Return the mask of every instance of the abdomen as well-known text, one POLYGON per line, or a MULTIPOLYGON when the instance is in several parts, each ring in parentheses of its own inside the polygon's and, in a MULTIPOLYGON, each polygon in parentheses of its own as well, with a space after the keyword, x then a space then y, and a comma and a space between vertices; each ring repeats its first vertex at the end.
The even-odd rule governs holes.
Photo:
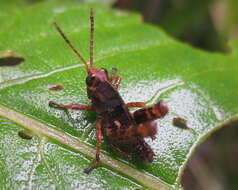
POLYGON ((94 92, 91 93, 91 98, 93 107, 97 113, 97 117, 101 117, 102 119, 104 130, 106 134, 110 139, 112 143, 125 148, 129 153, 133 154, 138 157, 147 162, 152 162, 154 154, 152 150, 141 135, 137 133, 137 125, 131 115, 129 111, 124 102, 119 94, 110 84, 106 83, 101 83, 94 92))

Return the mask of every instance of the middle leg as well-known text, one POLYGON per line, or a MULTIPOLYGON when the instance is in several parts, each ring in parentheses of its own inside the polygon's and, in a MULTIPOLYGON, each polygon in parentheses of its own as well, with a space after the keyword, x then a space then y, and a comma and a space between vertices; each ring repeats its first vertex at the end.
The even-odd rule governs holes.
POLYGON ((132 115, 137 125, 137 130, 136 128, 137 133, 144 137, 151 137, 153 141, 154 138, 155 140, 155 136, 157 132, 157 125, 153 120, 163 117, 168 113, 168 107, 166 103, 162 100, 156 104, 150 107, 146 107, 146 105, 142 102, 131 102, 126 104, 128 108, 129 107, 141 107, 141 109, 135 111, 132 115))
MULTIPOLYGON (((143 110, 149 120, 151 117, 151 115, 148 109, 147 108, 145 103, 141 102, 130 102, 125 105, 129 108, 137 107, 144 108, 139 110, 143 110)), ((134 114, 133 115, 134 117, 134 114)))
POLYGON ((101 142, 102 138, 101 129, 101 119, 98 119, 98 120, 96 124, 96 137, 97 143, 96 158, 96 162, 92 165, 83 171, 87 174, 91 171, 98 166, 100 159, 100 154, 101 142))
POLYGON ((114 149, 121 155, 125 157, 130 161, 132 161, 132 160, 131 156, 119 149, 115 144, 111 144, 114 149))
POLYGON ((138 107, 146 109, 146 104, 142 102, 130 102, 125 105, 129 108, 135 107, 138 107))
MULTIPOLYGON (((148 121, 152 121, 159 118, 164 117, 168 112, 168 107, 166 103, 162 100, 161 99, 158 103, 153 105, 154 106, 148 107, 144 107, 141 109, 137 110, 133 113, 133 117, 135 120, 137 124, 144 123, 148 121)), ((132 103, 128 103, 129 105, 132 103)), ((142 103, 141 105, 143 105, 142 103)))

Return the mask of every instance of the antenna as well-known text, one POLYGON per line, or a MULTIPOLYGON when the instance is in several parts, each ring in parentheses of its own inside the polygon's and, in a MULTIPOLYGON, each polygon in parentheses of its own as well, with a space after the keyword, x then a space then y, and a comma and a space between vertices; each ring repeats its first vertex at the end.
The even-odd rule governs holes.
POLYGON ((91 8, 91 13, 90 17, 91 23, 91 33, 90 48, 90 63, 91 67, 94 67, 93 62, 93 40, 94 26, 94 19, 93 12, 93 8, 91 8))
POLYGON ((79 57, 82 61, 86 67, 88 73, 89 73, 89 69, 87 64, 85 60, 83 58, 77 51, 71 43, 64 34, 63 32, 57 24, 55 21, 54 23, 53 23, 56 28, 60 34, 66 42, 71 48, 79 57))

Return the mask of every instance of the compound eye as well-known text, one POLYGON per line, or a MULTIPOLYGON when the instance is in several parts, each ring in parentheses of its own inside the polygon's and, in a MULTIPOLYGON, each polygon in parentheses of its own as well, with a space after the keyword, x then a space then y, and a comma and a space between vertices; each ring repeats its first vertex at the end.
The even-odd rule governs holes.
POLYGON ((105 68, 101 68, 101 71, 105 72, 107 75, 107 70, 105 68))
POLYGON ((107 70, 103 68, 100 69, 100 70, 103 74, 105 78, 109 79, 107 70))
POLYGON ((94 82, 96 78, 94 77, 96 76, 88 76, 86 79, 86 84, 89 86, 91 86, 94 82))

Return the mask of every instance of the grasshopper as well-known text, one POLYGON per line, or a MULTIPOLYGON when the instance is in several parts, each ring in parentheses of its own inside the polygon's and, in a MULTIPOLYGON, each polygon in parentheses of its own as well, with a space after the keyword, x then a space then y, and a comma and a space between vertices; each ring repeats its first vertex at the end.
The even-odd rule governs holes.
POLYGON ((86 110, 91 111, 95 111, 97 120, 96 125, 96 138, 97 142, 96 153, 96 162, 83 171, 87 174, 99 165, 100 157, 100 151, 102 140, 102 126, 105 133, 109 138, 114 149, 120 154, 124 156, 129 160, 131 160, 131 156, 119 148, 123 147, 130 153, 149 163, 153 162, 154 153, 149 144, 145 142, 144 138, 147 137, 154 139, 157 132, 157 125, 154 121, 155 119, 163 117, 168 113, 168 105, 162 100, 150 107, 148 107, 142 102, 135 102, 125 103, 117 90, 120 84, 121 78, 115 74, 117 70, 113 68, 110 78, 107 71, 105 68, 96 68, 93 63, 93 43, 94 23, 93 8, 91 8, 91 14, 90 18, 91 22, 90 56, 90 67, 81 55, 77 51, 64 34, 58 25, 54 23, 55 27, 66 42, 79 57, 84 64, 86 68, 88 75, 86 79, 87 91, 88 98, 91 100, 91 105, 74 104, 66 105, 62 105, 52 101, 49 102, 49 106, 61 109, 86 110), (133 107, 141 108, 133 113, 128 110, 133 107))

